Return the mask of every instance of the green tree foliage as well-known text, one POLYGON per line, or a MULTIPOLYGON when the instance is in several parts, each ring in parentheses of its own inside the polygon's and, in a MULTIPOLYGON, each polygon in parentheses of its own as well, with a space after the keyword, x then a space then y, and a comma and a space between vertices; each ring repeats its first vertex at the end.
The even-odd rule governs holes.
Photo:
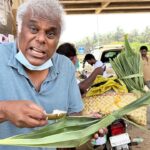
POLYGON ((118 41, 123 41, 125 39, 123 38, 125 33, 124 32, 122 28, 118 27, 117 27, 116 31, 114 33, 114 40, 120 42, 118 41))
MULTIPOLYGON (((122 28, 121 27, 117 27, 115 31, 103 34, 97 34, 95 33, 89 37, 86 37, 80 41, 76 42, 76 46, 78 49, 81 45, 82 46, 85 48, 85 53, 89 53, 90 51, 94 49, 94 47, 103 45, 112 44, 124 44, 124 34, 126 34, 122 28)), ((141 45, 147 45, 150 51, 150 26, 147 26, 141 33, 136 29, 132 30, 129 34, 128 32, 129 41, 133 49, 134 49, 138 51, 141 45)))
POLYGON ((143 31, 141 35, 142 35, 143 39, 142 37, 142 42, 147 43, 149 43, 150 45, 150 37, 149 39, 150 35, 150 27, 147 26, 144 31, 143 31))

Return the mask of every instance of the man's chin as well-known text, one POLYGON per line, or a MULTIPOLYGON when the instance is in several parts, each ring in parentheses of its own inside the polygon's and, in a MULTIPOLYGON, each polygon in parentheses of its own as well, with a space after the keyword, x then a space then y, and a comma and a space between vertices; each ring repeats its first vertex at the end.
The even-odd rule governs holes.
POLYGON ((30 64, 34 66, 40 66, 44 64, 46 62, 41 62, 29 61, 30 64))

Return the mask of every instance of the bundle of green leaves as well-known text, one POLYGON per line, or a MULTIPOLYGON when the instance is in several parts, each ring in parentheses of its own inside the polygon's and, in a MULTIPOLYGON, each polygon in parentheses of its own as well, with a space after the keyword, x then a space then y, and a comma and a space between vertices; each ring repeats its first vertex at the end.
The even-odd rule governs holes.
POLYGON ((123 80, 123 81, 126 85, 129 91, 130 92, 134 90, 137 90, 143 93, 144 91, 144 87, 143 72, 142 59, 140 53, 133 50, 130 45, 126 34, 125 37, 125 48, 117 57, 112 60, 110 60, 110 62, 115 72, 119 79, 123 80))

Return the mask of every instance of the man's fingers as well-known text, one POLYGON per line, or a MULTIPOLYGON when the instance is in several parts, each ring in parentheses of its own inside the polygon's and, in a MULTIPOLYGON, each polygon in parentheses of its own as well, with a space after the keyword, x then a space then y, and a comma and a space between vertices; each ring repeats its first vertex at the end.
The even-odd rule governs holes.
POLYGON ((97 133, 95 134, 94 135, 94 139, 97 139, 99 136, 99 134, 97 133))
POLYGON ((33 109, 35 109, 39 111, 44 111, 42 107, 35 105, 37 104, 32 103, 31 102, 28 106, 33 109))
POLYGON ((107 135, 108 131, 107 128, 102 128, 104 129, 99 129, 97 133, 94 134, 94 139, 97 139, 99 137, 103 137, 106 133, 107 135))
POLYGON ((91 115, 92 117, 97 118, 102 118, 102 115, 97 112, 92 112, 91 115))
POLYGON ((29 119, 28 120, 28 121, 26 125, 26 127, 30 128, 43 126, 47 124, 49 122, 46 120, 38 120, 31 118, 29 119))
POLYGON ((104 134, 107 134, 108 133, 108 129, 106 128, 102 129, 104 130, 104 134))
POLYGON ((47 117, 45 113, 43 112, 45 111, 38 111, 34 109, 33 109, 29 111, 28 114, 29 117, 39 120, 46 120, 46 116, 47 117))
POLYGON ((26 120, 27 121, 20 121, 16 123, 16 127, 17 126, 21 128, 26 127, 27 128, 31 128, 43 126, 47 124, 49 122, 46 120, 35 120, 37 119, 27 117, 26 120))
POLYGON ((33 108, 30 110, 31 116, 31 117, 39 119, 46 119, 46 112, 42 107, 38 106, 35 104, 29 104, 29 108, 33 108))

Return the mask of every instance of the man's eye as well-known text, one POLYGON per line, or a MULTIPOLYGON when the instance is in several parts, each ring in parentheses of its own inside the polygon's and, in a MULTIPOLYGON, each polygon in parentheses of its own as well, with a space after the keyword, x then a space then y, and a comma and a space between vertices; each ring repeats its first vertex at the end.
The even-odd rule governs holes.
POLYGON ((50 38, 54 38, 55 34, 56 36, 55 32, 47 32, 47 37, 50 38))
POLYGON ((32 33, 34 34, 38 32, 38 29, 34 27, 30 27, 31 34, 32 33))

